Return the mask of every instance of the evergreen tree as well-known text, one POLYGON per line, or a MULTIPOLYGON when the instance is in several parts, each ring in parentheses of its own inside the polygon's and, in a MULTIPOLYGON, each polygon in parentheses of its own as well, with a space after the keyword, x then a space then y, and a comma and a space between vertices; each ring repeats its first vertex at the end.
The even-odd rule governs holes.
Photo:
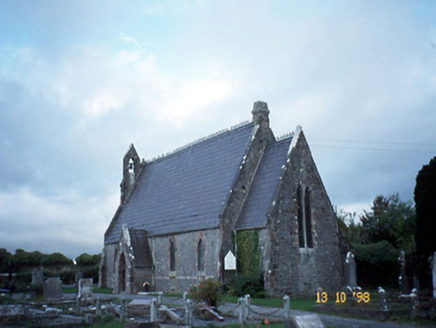
POLYGON ((414 196, 416 209, 416 231, 415 235, 417 254, 418 265, 417 272, 419 276, 421 284, 427 287, 431 287, 431 273, 429 259, 436 250, 436 163, 436 156, 429 163, 428 165, 424 165, 416 177, 416 184, 414 192, 414 196))

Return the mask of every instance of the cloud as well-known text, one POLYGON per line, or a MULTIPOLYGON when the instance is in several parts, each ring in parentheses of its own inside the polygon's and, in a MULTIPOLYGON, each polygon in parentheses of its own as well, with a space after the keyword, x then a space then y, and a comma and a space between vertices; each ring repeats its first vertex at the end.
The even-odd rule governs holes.
POLYGON ((38 250, 49 253, 54 252, 61 252, 73 258, 83 252, 98 253, 102 247, 104 231, 107 227, 107 220, 114 212, 119 195, 109 195, 105 197, 91 198, 85 198, 75 194, 62 194, 49 198, 36 195, 28 188, 22 188, 12 193, 0 193, 0 224, 2 228, 0 232, 0 239, 3 245, 7 245, 10 251, 20 248, 31 250, 38 250))
POLYGON ((70 247, 76 248, 75 236, 83 236, 87 245, 93 245, 91 235, 101 243, 103 229, 86 231, 87 223, 73 225, 78 216, 97 219, 106 228, 118 203, 118 185, 121 178, 121 159, 132 141, 142 157, 151 158, 209 134, 251 118, 251 106, 255 100, 268 101, 273 132, 278 136, 301 124, 333 204, 349 209, 365 208, 377 194, 397 192, 406 200, 413 197, 414 179, 418 171, 436 152, 434 147, 436 114, 434 110, 436 79, 434 4, 428 2, 414 3, 406 1, 382 3, 333 1, 328 3, 265 1, 251 2, 165 1, 93 3, 68 1, 67 9, 48 2, 43 6, 28 2, 0 3, 0 101, 0 200, 2 205, 12 204, 0 212, 0 219, 7 232, 0 236, 5 245, 17 245, 10 236, 14 233, 20 236, 19 241, 31 247, 44 240, 44 232, 57 239, 57 231, 70 247), (9 223, 15 215, 19 218, 15 227, 9 223), (395 142, 411 143, 399 146, 395 142))
POLYGON ((159 115, 159 119, 162 121, 168 121, 177 126, 184 125, 196 118, 200 115, 204 116, 207 109, 212 104, 228 97, 234 92, 236 92, 234 84, 230 81, 222 80, 201 80, 197 81, 187 82, 181 85, 176 95, 164 105, 163 109, 159 115))

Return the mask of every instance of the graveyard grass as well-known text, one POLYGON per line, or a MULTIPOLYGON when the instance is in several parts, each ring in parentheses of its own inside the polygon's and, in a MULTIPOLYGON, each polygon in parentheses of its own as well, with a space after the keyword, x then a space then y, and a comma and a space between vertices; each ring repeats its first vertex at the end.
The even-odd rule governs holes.
MULTIPOLYGON (((311 311, 313 313, 316 299, 314 295, 314 297, 298 297, 290 298, 290 308, 294 310, 311 311)), ((283 307, 283 302, 282 298, 251 298, 251 304, 259 306, 274 307, 283 307)), ((239 297, 233 296, 227 296, 223 298, 224 302, 234 303, 238 302, 239 297)))
MULTIPOLYGON (((110 288, 100 288, 94 287, 93 289, 93 293, 110 294, 114 293, 112 292, 114 291, 110 288)), ((76 287, 64 287, 63 289, 63 293, 70 293, 77 294, 78 290, 78 288, 76 287)))

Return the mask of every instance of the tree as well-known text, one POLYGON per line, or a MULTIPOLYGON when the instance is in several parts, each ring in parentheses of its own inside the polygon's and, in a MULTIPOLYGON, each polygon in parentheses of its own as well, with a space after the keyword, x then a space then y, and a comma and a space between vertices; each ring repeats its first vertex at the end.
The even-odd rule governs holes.
POLYGON ((416 231, 415 235, 419 276, 421 284, 430 288, 430 273, 428 260, 436 250, 436 164, 436 157, 430 160, 429 165, 424 165, 417 175, 414 193, 414 198, 416 206, 416 231))
POLYGON ((99 265, 101 259, 101 255, 99 254, 95 255, 91 255, 86 253, 82 253, 84 254, 79 255, 75 260, 78 266, 94 266, 99 265))
POLYGON ((409 253, 413 252, 415 249, 414 235, 415 231, 415 210, 410 202, 404 202, 400 200, 398 194, 393 194, 386 197, 382 195, 378 195, 374 200, 370 212, 364 211, 364 215, 360 217, 362 225, 363 235, 363 240, 366 244, 386 241, 393 245, 396 249, 401 249, 409 253))
POLYGON ((64 255, 60 253, 56 252, 46 256, 46 257, 43 264, 48 266, 52 266, 69 265, 73 264, 72 260, 68 258, 64 255))
POLYGON ((356 222, 356 213, 351 213, 346 211, 342 209, 337 209, 335 206, 334 210, 338 219, 338 227, 340 231, 349 242, 353 243, 357 243, 359 244, 363 242, 363 232, 361 224, 358 222, 356 222))
POLYGON ((4 248, 0 248, 0 272, 6 272, 9 270, 9 266, 12 259, 12 255, 4 248))

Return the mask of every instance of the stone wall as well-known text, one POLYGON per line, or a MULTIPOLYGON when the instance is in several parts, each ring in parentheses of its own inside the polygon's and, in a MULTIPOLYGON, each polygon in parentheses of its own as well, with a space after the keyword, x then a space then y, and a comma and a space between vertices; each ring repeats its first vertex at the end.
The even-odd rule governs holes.
POLYGON ((116 252, 117 244, 108 244, 104 246, 102 254, 102 262, 100 266, 100 270, 99 285, 101 287, 114 288, 114 284, 115 280, 114 275, 115 254, 116 252))
POLYGON ((269 230, 271 242, 271 257, 265 259, 265 265, 268 269, 265 274, 266 288, 269 294, 274 295, 292 294, 297 295, 314 295, 317 288, 321 287, 326 290, 335 291, 339 289, 342 275, 342 262, 340 258, 338 243, 338 233, 337 220, 303 134, 298 128, 291 146, 292 152, 282 172, 280 188, 269 220, 269 230), (302 185, 310 190, 310 212, 312 231, 313 247, 300 247, 298 222, 297 189, 302 185))
POLYGON ((152 253, 155 267, 155 289, 160 291, 169 292, 181 292, 188 291, 191 286, 198 284, 199 280, 211 278, 219 280, 219 264, 220 232, 218 228, 213 230, 197 231, 167 236, 149 238, 152 253), (197 252, 198 242, 200 238, 203 240, 204 250, 204 271, 198 271, 198 256, 197 252), (170 252, 169 248, 170 242, 170 237, 175 243, 175 271, 170 271, 169 265, 170 261, 170 252))

